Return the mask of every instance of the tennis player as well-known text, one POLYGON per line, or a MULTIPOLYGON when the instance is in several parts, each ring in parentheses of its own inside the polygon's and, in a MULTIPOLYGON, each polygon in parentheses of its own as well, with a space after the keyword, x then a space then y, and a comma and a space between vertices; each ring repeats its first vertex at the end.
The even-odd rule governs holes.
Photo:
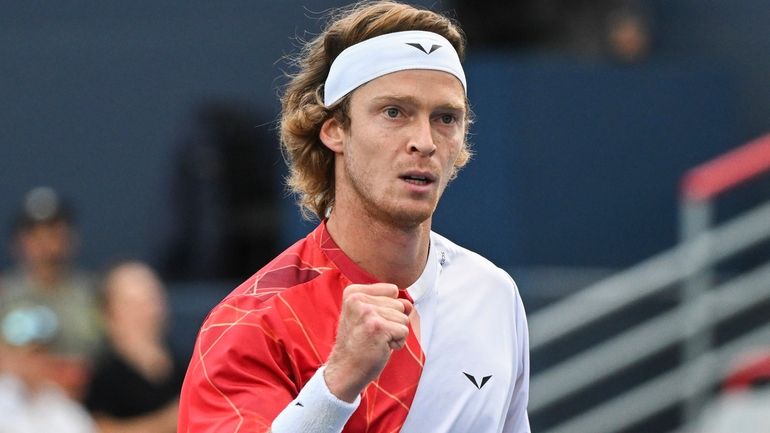
POLYGON ((466 79, 460 62, 464 49, 464 35, 452 21, 436 13, 393 2, 369 2, 339 12, 320 36, 306 44, 298 60, 299 71, 291 80, 282 99, 281 139, 291 170, 289 184, 298 194, 304 211, 321 219, 317 228, 257 272, 215 307, 202 325, 181 394, 179 431, 185 433, 229 433, 242 432, 307 433, 355 432, 382 433, 521 433, 530 431, 527 413, 529 365, 527 327, 523 304, 511 277, 486 259, 431 231, 432 215, 447 184, 470 158, 466 142, 470 116, 466 79))

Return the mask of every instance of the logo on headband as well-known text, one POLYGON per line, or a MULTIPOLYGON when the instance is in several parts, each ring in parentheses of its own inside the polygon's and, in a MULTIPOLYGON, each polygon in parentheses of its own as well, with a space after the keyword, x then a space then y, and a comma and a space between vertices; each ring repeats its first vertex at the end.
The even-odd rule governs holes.
POLYGON ((416 48, 428 55, 432 53, 443 46, 435 44, 434 44, 429 48, 431 49, 427 50, 419 43, 405 43, 408 45, 416 48))

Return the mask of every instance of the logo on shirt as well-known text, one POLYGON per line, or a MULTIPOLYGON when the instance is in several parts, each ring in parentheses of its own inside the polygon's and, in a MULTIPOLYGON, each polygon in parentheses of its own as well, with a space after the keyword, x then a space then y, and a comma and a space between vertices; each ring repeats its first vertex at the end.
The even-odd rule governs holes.
POLYGON ((419 43, 405 43, 408 45, 416 48, 428 55, 434 52, 443 46, 439 45, 435 44, 431 45, 430 49, 428 50, 419 43))
POLYGON ((480 384, 479 384, 474 376, 468 373, 464 372, 463 373, 471 382, 476 388, 480 390, 491 378, 493 376, 486 376, 482 378, 480 384))

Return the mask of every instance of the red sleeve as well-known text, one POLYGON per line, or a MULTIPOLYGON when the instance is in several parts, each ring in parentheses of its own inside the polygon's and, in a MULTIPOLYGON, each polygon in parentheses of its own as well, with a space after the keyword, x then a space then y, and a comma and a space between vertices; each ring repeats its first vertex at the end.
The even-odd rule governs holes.
POLYGON ((201 327, 180 396, 179 433, 193 433, 267 432, 273 420, 299 392, 292 378, 293 371, 283 346, 281 320, 271 319, 271 315, 265 313, 274 307, 271 301, 261 303, 256 296, 241 295, 228 298, 212 311, 201 327))

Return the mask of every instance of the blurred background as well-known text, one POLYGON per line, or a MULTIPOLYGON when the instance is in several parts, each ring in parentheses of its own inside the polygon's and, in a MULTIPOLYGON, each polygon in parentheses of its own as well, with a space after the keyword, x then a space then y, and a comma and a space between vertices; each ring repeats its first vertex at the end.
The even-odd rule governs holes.
MULTIPOLYGON (((475 1, 413 1, 456 17, 466 30, 469 46, 466 62, 470 99, 477 118, 470 135, 477 156, 445 192, 433 229, 505 267, 517 281, 529 313, 532 338, 532 425, 537 432, 752 432, 752 416, 770 425, 767 382, 770 377, 770 274, 765 269, 769 256, 770 149, 770 1, 584 0, 475 1)), ((5 2, 0 17, 0 269, 18 268, 17 222, 28 190, 50 186, 71 210, 75 234, 73 260, 79 268, 97 272, 127 257, 150 264, 167 286, 171 351, 186 363, 202 317, 224 295, 315 225, 303 221, 281 181, 286 171, 276 140, 277 97, 287 65, 281 58, 320 29, 324 10, 347 3, 329 0, 141 2, 5 2)))

